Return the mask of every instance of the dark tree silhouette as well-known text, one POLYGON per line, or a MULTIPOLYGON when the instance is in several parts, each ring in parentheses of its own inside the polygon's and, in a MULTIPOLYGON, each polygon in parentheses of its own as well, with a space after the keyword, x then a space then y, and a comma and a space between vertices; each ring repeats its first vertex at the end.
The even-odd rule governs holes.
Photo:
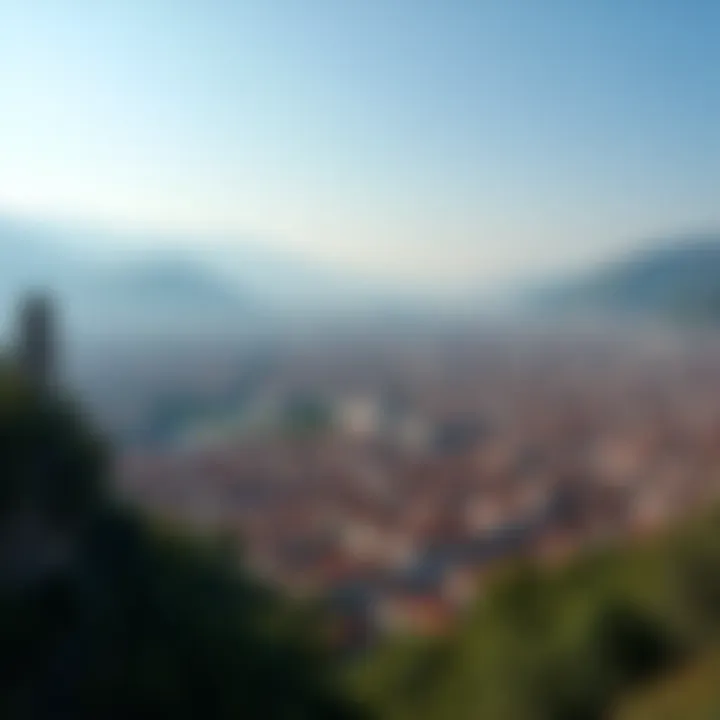
POLYGON ((13 373, 5 370, 0 377, 0 584, 0 716, 4 718, 350 718, 358 715, 336 688, 332 666, 311 623, 299 611, 243 573, 239 560, 209 540, 194 539, 154 525, 135 511, 119 505, 106 485, 107 453, 69 402, 40 394, 13 373))

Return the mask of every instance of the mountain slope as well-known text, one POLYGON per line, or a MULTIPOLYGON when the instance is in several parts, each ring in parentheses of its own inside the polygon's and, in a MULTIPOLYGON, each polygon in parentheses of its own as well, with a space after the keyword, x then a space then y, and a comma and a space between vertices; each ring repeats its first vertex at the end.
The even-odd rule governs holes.
POLYGON ((40 289, 49 291, 61 302, 66 324, 78 332, 189 329, 214 324, 220 326, 250 312, 247 298, 238 288, 201 263, 183 259, 173 252, 158 256, 140 252, 131 259, 121 252, 112 253, 114 237, 95 235, 97 251, 93 251, 91 242, 76 242, 83 232, 75 234, 68 230, 0 218, 0 307, 7 319, 19 295, 29 290, 40 289))
POLYGON ((554 309, 582 310, 603 313, 627 313, 698 320, 720 320, 720 235, 707 234, 674 239, 659 246, 638 252, 629 258, 618 261, 573 282, 549 291, 543 299, 545 305, 554 309))
POLYGON ((140 319, 147 324, 154 312, 178 315, 209 313, 221 316, 214 319, 228 321, 233 313, 242 312, 246 318, 250 312, 286 318, 346 317, 358 311, 375 316, 376 310, 417 305, 417 296, 391 281, 381 283, 349 268, 340 270, 298 252, 258 239, 127 233, 67 227, 0 216, 0 306, 9 304, 28 287, 52 288, 68 309, 79 308, 82 316, 103 313, 135 315, 142 311, 140 319))
POLYGON ((170 305, 178 309, 195 308, 199 305, 217 309, 238 308, 240 301, 239 293, 206 269, 183 261, 170 259, 165 261, 152 261, 145 264, 139 263, 114 271, 108 271, 103 278, 104 290, 110 298, 125 302, 158 304, 163 306, 170 305))

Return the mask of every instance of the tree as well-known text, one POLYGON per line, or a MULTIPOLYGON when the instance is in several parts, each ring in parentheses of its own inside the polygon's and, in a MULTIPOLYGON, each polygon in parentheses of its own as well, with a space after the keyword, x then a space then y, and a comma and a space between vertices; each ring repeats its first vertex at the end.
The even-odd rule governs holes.
POLYGON ((63 562, 49 565, 18 583, 5 564, 0 589, 0 677, 0 715, 4 718, 218 718, 350 718, 358 714, 336 687, 332 666, 315 629, 300 611, 244 574, 238 560, 208 539, 192 538, 154 523, 114 500, 107 482, 106 452, 81 417, 68 402, 39 394, 10 372, 0 377, 0 536, 5 559, 17 547, 17 519, 32 516, 36 545, 52 547, 65 540, 63 562))

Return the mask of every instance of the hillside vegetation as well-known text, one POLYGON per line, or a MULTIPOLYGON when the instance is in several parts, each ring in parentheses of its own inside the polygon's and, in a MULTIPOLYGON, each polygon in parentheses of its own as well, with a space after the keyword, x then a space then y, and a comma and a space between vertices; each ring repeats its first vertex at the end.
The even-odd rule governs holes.
POLYGON ((378 717, 390 720, 490 719, 507 720, 589 720, 612 717, 628 720, 666 717, 652 713, 665 706, 664 693, 672 697, 678 712, 668 718, 704 718, 694 703, 706 710, 720 707, 720 675, 720 663, 704 659, 720 649, 720 513, 715 513, 668 534, 632 548, 611 548, 581 557, 562 569, 550 571, 527 566, 513 568, 476 605, 451 636, 434 642, 405 639, 389 643, 355 670, 351 679, 355 692, 374 708, 378 717))
POLYGON ((337 719, 357 717, 357 712, 337 687, 333 665, 323 646, 321 628, 311 610, 292 605, 247 576, 234 549, 219 541, 191 537, 175 528, 159 526, 134 510, 118 505, 109 488, 106 451, 71 405, 36 393, 11 371, 0 373, 0 663, 0 717, 10 720, 40 719, 217 718, 337 719))

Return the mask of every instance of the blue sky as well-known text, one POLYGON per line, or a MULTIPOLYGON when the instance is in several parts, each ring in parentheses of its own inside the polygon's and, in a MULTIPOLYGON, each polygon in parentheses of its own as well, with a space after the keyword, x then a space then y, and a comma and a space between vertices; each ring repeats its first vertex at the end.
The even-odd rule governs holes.
POLYGON ((652 235, 720 226, 720 3, 711 0, 249 0, 0 0, 0 212, 100 224, 114 228, 251 235, 335 265, 436 285, 498 280, 573 266, 612 255, 652 235))

